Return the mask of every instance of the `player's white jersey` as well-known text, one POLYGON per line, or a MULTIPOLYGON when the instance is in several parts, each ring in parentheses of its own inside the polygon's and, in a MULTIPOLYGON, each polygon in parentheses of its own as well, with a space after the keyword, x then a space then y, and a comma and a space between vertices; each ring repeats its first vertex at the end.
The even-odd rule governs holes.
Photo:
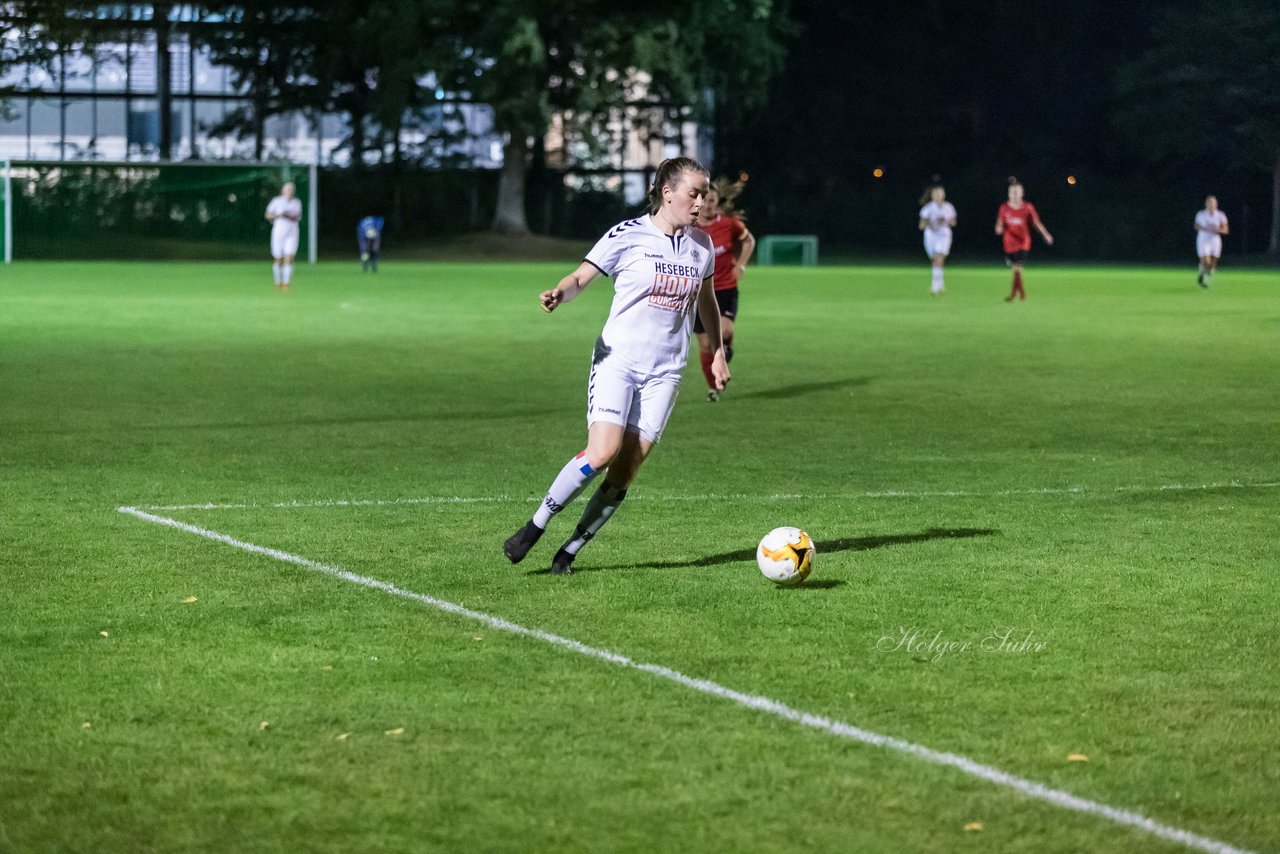
POLYGON ((1195 217, 1196 230, 1202 234, 1220 235, 1220 228, 1227 226, 1228 221, 1226 216, 1220 209, 1211 212, 1207 209, 1202 209, 1195 217))
POLYGON ((300 198, 287 199, 283 196, 277 196, 270 201, 265 212, 276 217, 273 221, 273 233, 296 233, 299 227, 299 221, 302 214, 302 206, 300 198), (290 219, 285 216, 290 215, 299 219, 290 219))
POLYGON ((1219 228, 1227 226, 1227 217, 1220 209, 1211 212, 1207 209, 1203 209, 1195 216, 1196 236, 1196 253, 1199 258, 1211 257, 1220 258, 1222 251, 1222 238, 1219 228))
POLYGON ((952 233, 950 223, 956 219, 956 210, 950 202, 939 203, 931 200, 920 210, 919 219, 926 223, 926 231, 932 232, 936 236, 945 235, 949 237, 952 233))
POLYGON ((710 237, 697 228, 687 228, 674 235, 664 234, 648 215, 620 223, 608 231, 587 254, 584 260, 614 279, 614 296, 610 314, 599 339, 603 349, 598 358, 618 357, 636 372, 646 374, 679 373, 686 364, 692 321, 703 279, 713 276, 715 252, 710 237))

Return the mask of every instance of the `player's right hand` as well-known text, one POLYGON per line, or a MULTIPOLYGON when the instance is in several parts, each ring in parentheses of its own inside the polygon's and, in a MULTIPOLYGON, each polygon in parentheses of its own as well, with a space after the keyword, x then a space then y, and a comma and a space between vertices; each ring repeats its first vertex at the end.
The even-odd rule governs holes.
POLYGON ((563 291, 558 288, 554 288, 543 292, 540 296, 540 301, 542 309, 546 312, 551 313, 563 300, 563 291))

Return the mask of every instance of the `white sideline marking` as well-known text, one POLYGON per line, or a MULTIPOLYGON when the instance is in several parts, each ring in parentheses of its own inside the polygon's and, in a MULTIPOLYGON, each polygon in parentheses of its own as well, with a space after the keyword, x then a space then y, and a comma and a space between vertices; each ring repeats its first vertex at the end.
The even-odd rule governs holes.
POLYGON ((290 553, 242 541, 225 534, 149 513, 137 507, 121 506, 116 510, 145 521, 194 534, 250 553, 266 556, 409 600, 488 625, 494 629, 540 640, 587 656, 657 676, 702 693, 714 696, 849 740, 902 752, 929 763, 950 767, 1062 808, 1097 816, 1212 854, 1252 854, 1225 843, 1155 821, 1138 813, 1082 798, 1008 773, 957 754, 940 751, 859 728, 851 724, 802 711, 766 697, 739 692, 709 680, 695 678, 663 666, 637 662, 625 656, 458 605, 290 553))
POLYGON ((289 501, 270 503, 205 503, 162 505, 142 505, 134 509, 171 511, 182 510, 274 509, 286 509, 340 507, 363 507, 405 505, 503 503, 518 500, 512 497, 499 495, 500 496, 474 497, 450 496, 391 499, 386 500, 370 499, 327 499, 308 501, 289 501))
MULTIPOLYGON (((1079 486, 1015 489, 990 491, 948 490, 901 491, 897 490, 815 494, 793 493, 779 493, 764 495, 740 493, 662 496, 630 495, 631 500, 687 501, 802 500, 956 497, 995 497, 1025 495, 1061 495, 1190 491, 1205 491, 1219 489, 1268 489, 1280 487, 1280 482, 1247 483, 1232 481, 1206 484, 1169 484, 1149 486, 1136 485, 1105 488, 1091 488, 1079 486)), ((194 510, 280 509, 339 507, 375 507, 404 505, 504 503, 541 500, 531 496, 520 498, 504 495, 474 497, 448 496, 389 499, 330 499, 265 503, 203 503, 160 505, 141 505, 133 509, 167 511, 194 510)))

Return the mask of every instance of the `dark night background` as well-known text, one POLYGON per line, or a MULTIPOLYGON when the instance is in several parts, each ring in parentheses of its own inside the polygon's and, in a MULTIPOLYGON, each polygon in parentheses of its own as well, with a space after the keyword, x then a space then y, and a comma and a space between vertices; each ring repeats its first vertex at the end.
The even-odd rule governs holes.
MULTIPOLYGON (((260 156, 270 116, 336 115, 345 123, 344 156, 320 169, 321 243, 348 246, 351 210, 375 210, 387 216, 389 247, 425 246, 475 231, 592 240, 613 223, 639 212, 637 191, 651 179, 655 161, 689 146, 688 121, 710 134, 713 174, 751 176, 739 202, 756 234, 817 234, 824 260, 922 259, 917 215, 924 188, 937 176, 960 213, 952 256, 958 261, 1000 259, 992 224, 1011 175, 1019 177, 1057 242, 1035 248, 1035 262, 1194 261, 1193 217, 1214 193, 1230 219, 1225 265, 1276 265, 1280 251, 1280 0, 913 0, 876 4, 838 0, 652 0, 642 5, 599 0, 368 0, 362 3, 293 0, 272 4, 205 4, 189 35, 234 73, 239 106, 220 122, 260 156), (501 170, 448 149, 472 132, 444 108, 468 101, 488 107, 494 120, 486 132, 503 150, 501 170), (625 159, 609 122, 626 106, 636 111, 630 131, 646 148, 646 157, 625 159), (630 93, 618 68, 646 71, 645 92, 630 93), (547 125, 557 111, 571 132, 551 140, 547 125), (419 84, 426 71, 444 82, 433 88, 419 84), (622 172, 630 174, 633 193, 623 194, 622 172), (405 145, 406 129, 427 140, 405 145)), ((49 71, 63 68, 51 44, 156 36, 155 11, 169 6, 30 1, 9 6, 22 54, 0 57, 0 68, 24 61, 49 71)), ((49 184, 39 198, 54 213, 78 202, 55 197, 49 184)))
MULTIPOLYGON (((1187 260, 1193 255, 1192 219, 1208 193, 1217 195, 1232 224, 1228 256, 1265 251, 1270 217, 1270 175, 1211 145, 1177 163, 1152 163, 1140 143, 1118 131, 1117 71, 1149 49, 1159 15, 1204 8, 1195 0, 1040 2, 910 2, 875 6, 831 0, 800 0, 791 7, 797 28, 784 71, 770 85, 767 107, 745 122, 717 120, 715 174, 749 173, 751 179, 740 203, 757 233, 812 233, 820 236, 824 251, 879 258, 920 254, 915 219, 922 191, 934 175, 940 176, 959 215, 954 257, 982 259, 999 255, 992 226, 1010 175, 1018 176, 1058 242, 1052 249, 1036 243, 1042 259, 1187 260)), ((1231 45, 1205 43, 1209 55, 1233 49, 1231 45)))

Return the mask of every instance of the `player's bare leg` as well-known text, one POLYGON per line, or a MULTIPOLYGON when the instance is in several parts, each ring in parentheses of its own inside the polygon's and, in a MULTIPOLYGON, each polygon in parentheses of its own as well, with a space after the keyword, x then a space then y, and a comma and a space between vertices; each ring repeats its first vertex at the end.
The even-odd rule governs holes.
POLYGON ((1205 257, 1205 271, 1204 280, 1202 286, 1207 288, 1215 273, 1218 261, 1218 258, 1212 255, 1205 257))
POLYGON ((1005 302, 1011 302, 1020 297, 1025 302, 1025 291, 1022 280, 1022 264, 1012 264, 1012 287, 1011 294, 1005 298, 1005 302))
MULTIPOLYGON (((713 403, 719 401, 723 391, 716 388, 716 382, 712 369, 714 354, 709 336, 704 332, 696 333, 699 347, 700 366, 708 387, 707 400, 713 403)), ((733 355, 734 319, 722 314, 720 320, 721 340, 725 353, 726 363, 732 360, 733 355)))
POLYGON ((734 353, 733 343, 734 337, 734 319, 722 314, 720 324, 722 345, 725 351, 725 359, 727 364, 732 361, 734 353))

